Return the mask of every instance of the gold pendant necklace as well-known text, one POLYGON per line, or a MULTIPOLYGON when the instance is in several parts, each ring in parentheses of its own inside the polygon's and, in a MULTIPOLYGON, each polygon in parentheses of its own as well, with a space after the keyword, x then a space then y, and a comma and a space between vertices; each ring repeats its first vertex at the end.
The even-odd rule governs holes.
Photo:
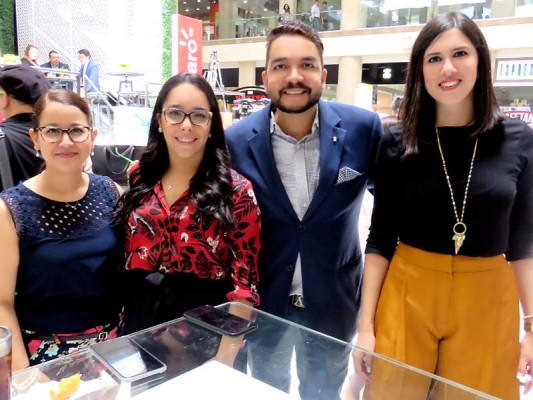
POLYGON ((463 221, 467 199, 468 192, 472 174, 474 162, 477 150, 478 139, 476 139, 467 179, 460 219, 457 210, 453 190, 449 176, 446 164, 441 145, 438 128, 439 127, 435 126, 438 146, 439 151, 441 158, 446 179, 449 189, 456 222, 453 227, 453 234, 452 239, 455 244, 455 253, 457 255, 466 238, 467 225, 463 221))

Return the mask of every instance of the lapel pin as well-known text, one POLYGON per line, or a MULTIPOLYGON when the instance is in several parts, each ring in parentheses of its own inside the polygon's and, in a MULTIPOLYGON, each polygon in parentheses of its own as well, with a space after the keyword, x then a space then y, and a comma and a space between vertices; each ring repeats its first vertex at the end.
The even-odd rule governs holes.
POLYGON ((337 143, 337 136, 333 136, 332 139, 332 140, 334 144, 337 143))

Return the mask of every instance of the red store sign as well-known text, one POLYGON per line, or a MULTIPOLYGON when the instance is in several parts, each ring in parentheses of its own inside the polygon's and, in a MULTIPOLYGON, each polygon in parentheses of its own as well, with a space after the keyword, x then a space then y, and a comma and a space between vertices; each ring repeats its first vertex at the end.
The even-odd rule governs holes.
POLYGON ((177 19, 177 72, 187 72, 195 74, 202 75, 202 48, 203 42, 202 25, 202 21, 200 20, 184 16, 178 14, 177 19))

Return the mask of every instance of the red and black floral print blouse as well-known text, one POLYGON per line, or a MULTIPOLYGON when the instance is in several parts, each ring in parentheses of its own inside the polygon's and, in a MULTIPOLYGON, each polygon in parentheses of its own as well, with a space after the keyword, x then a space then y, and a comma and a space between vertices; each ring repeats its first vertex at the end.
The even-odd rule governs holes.
POLYGON ((126 269, 142 269, 164 273, 172 273, 173 271, 194 273, 201 278, 220 279, 230 274, 234 283, 234 290, 226 295, 228 301, 239 300, 246 300, 257 306, 260 301, 257 291, 258 275, 258 258, 260 247, 260 213, 251 183, 233 170, 234 205, 233 210, 236 220, 235 228, 228 232, 222 232, 216 219, 203 217, 189 200, 189 192, 184 192, 169 208, 160 182, 155 186, 152 194, 130 215, 126 232, 126 269))

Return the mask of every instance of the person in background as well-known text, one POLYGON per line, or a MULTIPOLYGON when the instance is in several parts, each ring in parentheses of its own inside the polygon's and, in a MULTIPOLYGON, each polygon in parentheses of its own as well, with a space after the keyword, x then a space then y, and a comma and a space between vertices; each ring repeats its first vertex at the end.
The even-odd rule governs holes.
POLYGON ((97 92, 100 90, 99 75, 99 68, 97 64, 91 59, 91 55, 88 49, 82 49, 78 51, 78 57, 81 64, 79 72, 80 74, 80 84, 84 89, 85 93, 97 92))
MULTIPOLYGON (((129 179, 130 189, 120 201, 117 220, 126 227, 125 253, 126 263, 127 298, 124 317, 126 332, 132 332, 180 317, 186 310, 206 304, 216 305, 228 301, 239 301, 249 305, 257 305, 260 301, 257 293, 258 273, 257 260, 260 247, 260 215, 251 183, 231 169, 217 100, 211 87, 204 78, 194 74, 181 73, 172 77, 163 85, 156 101, 150 126, 148 143, 139 163, 131 168, 129 179)), ((220 352, 218 359, 231 364, 236 354, 230 349, 228 353, 220 352)))
POLYGON ((38 48, 34 45, 33 44, 29 44, 25 49, 24 54, 21 58, 21 64, 37 67, 39 66, 38 61, 39 52, 38 48))
POLYGON ((45 169, 40 174, 0 193, 0 219, 2 266, 0 274, 0 325, 9 326, 13 333, 13 369, 17 370, 65 355, 98 341, 115 337, 121 305, 118 294, 121 239, 118 235, 119 231, 112 223, 112 217, 121 189, 107 177, 84 173, 81 168, 92 150, 97 132, 92 127, 92 116, 86 102, 74 92, 63 89, 52 89, 40 97, 34 108, 33 128, 30 133, 36 151, 46 162, 45 169))
MULTIPOLYGON (((291 21, 273 29, 267 38, 266 69, 261 77, 272 104, 250 115, 228 129, 226 136, 236 169, 252 181, 262 213, 261 294, 261 308, 265 311, 345 341, 353 340, 359 304, 361 271, 361 252, 358 237, 358 218, 363 194, 369 184, 378 143, 383 131, 377 114, 352 106, 319 100, 328 74, 323 65, 323 44, 317 32, 301 21, 291 21)), ((338 395, 347 371, 349 356, 341 349, 326 354, 315 347, 312 336, 303 331, 292 328, 265 333, 261 338, 249 338, 253 374, 263 381, 287 392, 290 387, 290 363, 294 346, 296 348, 300 395, 305 398, 334 400, 338 395)))
MULTIPOLYGON (((402 125, 394 128, 383 137, 377 159, 373 213, 365 260, 362 303, 357 346, 376 352, 499 398, 519 400, 519 383, 517 375, 530 386, 533 361, 533 180, 533 131, 522 121, 504 117, 498 106, 491 80, 491 63, 488 44, 476 23, 461 13, 449 13, 436 16, 424 26, 414 44, 409 64, 401 115, 402 125), (522 345, 519 344, 519 297, 524 315, 522 345)), ((426 399, 430 390, 435 391, 431 397, 439 398, 446 385, 430 386, 430 379, 404 375, 391 371, 377 359, 357 353, 355 357, 355 368, 361 376, 371 378, 369 392, 371 398, 389 399, 391 386, 397 391, 416 385, 419 394, 408 398, 426 399)))
POLYGON ((476 4, 475 3, 474 8, 472 19, 482 19, 484 18, 483 13, 484 9, 483 4, 476 4))
POLYGON ((52 49, 49 53, 49 61, 45 63, 42 64, 41 67, 48 68, 53 68, 69 70, 69 68, 68 64, 62 63, 60 60, 60 56, 58 52, 52 49))
MULTIPOLYGON (((13 185, 36 175, 39 171, 43 163, 42 158, 36 157, 33 143, 28 133, 33 126, 32 119, 33 106, 40 96, 50 89, 50 83, 41 72, 27 65, 9 65, 0 69, 0 108, 5 119, 0 125, 0 129, 6 137, 0 140, 5 140, 11 173, 11 180, 13 185)), ((0 178, 0 191, 6 189, 0 178)), ((6 172, 0 166, 0 177, 6 172)))
POLYGON ((279 20, 281 24, 289 22, 292 18, 291 10, 289 4, 285 3, 283 7, 283 13, 280 15, 279 20))
POLYGON ((319 0, 315 0, 314 3, 311 8, 310 15, 312 26, 315 30, 320 31, 321 29, 321 16, 319 4, 319 0))
POLYGON ((392 127, 397 125, 400 121, 399 120, 399 114, 403 97, 402 96, 398 96, 394 98, 391 104, 391 108, 392 114, 381 118, 381 124, 382 122, 384 132, 388 132, 392 127))
POLYGON ((321 14, 321 18, 322 30, 325 31, 329 30, 329 7, 327 1, 323 1, 322 5, 321 14))
MULTIPOLYGON (((46 68, 64 70, 70 70, 69 65, 60 61, 60 56, 58 52, 52 49, 49 53, 49 61, 45 63, 41 64, 41 67, 46 68)), ((63 82, 60 80, 52 80, 51 82, 52 86, 65 88, 71 90, 73 89, 73 82, 63 82)), ((49 74, 53 76, 59 77, 62 75, 58 73, 55 74, 47 73, 45 74, 49 74)))

